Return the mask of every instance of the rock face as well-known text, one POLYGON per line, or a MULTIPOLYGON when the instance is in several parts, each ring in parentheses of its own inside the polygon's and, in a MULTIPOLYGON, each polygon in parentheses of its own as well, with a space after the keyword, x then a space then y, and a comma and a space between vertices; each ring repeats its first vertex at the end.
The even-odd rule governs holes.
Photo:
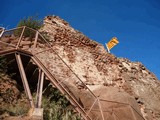
MULTIPOLYGON (((100 44, 90 39, 78 31, 73 29, 67 22, 56 16, 47 16, 44 20, 44 26, 40 30, 48 41, 52 46, 52 47, 67 64, 73 72, 77 74, 80 79, 93 91, 95 95, 99 96, 103 99, 126 103, 131 105, 141 114, 142 114, 145 120, 160 120, 160 81, 158 81, 155 75, 148 70, 142 63, 138 62, 132 62, 127 59, 123 58, 118 58, 111 54, 106 52, 105 48, 100 44)), ((38 56, 46 63, 47 68, 51 69, 53 74, 55 74, 58 79, 63 80, 65 79, 66 84, 70 84, 70 86, 74 86, 74 85, 78 86, 79 90, 80 91, 76 91, 80 98, 83 105, 86 106, 91 103, 85 101, 90 99, 85 96, 85 90, 84 86, 80 84, 67 68, 64 67, 58 58, 56 58, 54 54, 50 52, 46 52, 46 55, 38 56), (48 63, 46 62, 46 56, 48 63)), ((122 106, 120 111, 125 111, 129 109, 123 106, 122 106)), ((108 108, 114 108, 114 105, 109 104, 108 108)), ((125 119, 129 120, 130 119, 128 114, 125 119)), ((108 118, 111 115, 107 114, 108 118)), ((102 103, 104 107, 106 105, 102 103)), ((121 115, 124 113, 120 113, 121 115)))
POLYGON ((2 103, 4 102, 8 104, 14 103, 15 105, 15 100, 17 100, 17 99, 20 94, 20 92, 17 88, 15 81, 11 80, 8 76, 2 73, 0 73, 0 81, 1 79, 0 87, 0 91, 1 95, 0 99, 1 103, 0 106, 4 106, 3 105, 2 103))

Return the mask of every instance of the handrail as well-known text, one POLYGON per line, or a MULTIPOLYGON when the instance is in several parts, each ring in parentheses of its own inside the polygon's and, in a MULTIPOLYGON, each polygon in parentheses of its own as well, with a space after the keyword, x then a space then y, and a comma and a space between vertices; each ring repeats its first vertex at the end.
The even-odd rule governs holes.
MULTIPOLYGON (((11 53, 15 53, 17 52, 31 57, 33 61, 37 64, 38 67, 42 69, 42 70, 45 74, 50 80, 62 93, 67 95, 67 97, 71 102, 73 104, 79 107, 77 109, 77 107, 75 108, 78 112, 82 114, 84 119, 88 120, 92 120, 89 115, 90 111, 95 110, 93 109, 92 109, 96 101, 98 101, 100 109, 99 112, 100 110, 103 120, 104 120, 104 117, 102 112, 104 112, 101 107, 100 102, 101 101, 115 103, 129 106, 139 115, 144 119, 140 113, 131 105, 127 103, 118 102, 114 101, 105 100, 101 99, 94 94, 89 88, 81 79, 70 67, 63 59, 53 48, 51 44, 46 40, 40 32, 31 28, 24 26, 16 28, 15 28, 8 30, 2 30, 4 31, 0 34, 0 38, 6 32, 12 31, 18 29, 22 29, 22 31, 18 41, 16 45, 11 44, 3 42, 3 43, 11 46, 16 48, 0 51, 0 55, 8 54, 11 53), (94 103, 91 106, 88 110, 89 110, 88 112, 84 111, 88 109, 82 108, 82 107, 78 102, 73 94, 72 94, 62 85, 60 81, 55 78, 50 72, 36 56, 36 54, 43 53, 41 52, 47 51, 45 50, 43 50, 39 52, 34 53, 34 51, 31 51, 23 50, 20 48, 19 47, 22 40, 23 35, 26 28, 35 32, 36 36, 36 41, 38 36, 39 35, 45 43, 46 44, 48 45, 48 49, 47 50, 52 50, 55 54, 64 64, 74 75, 87 89, 95 99, 94 103)), ((36 47, 37 42, 34 42, 34 47, 36 47)), ((118 117, 116 114, 115 115, 118 117)), ((1 40, 0 42, 2 42, 1 40)))
POLYGON ((50 43, 45 40, 45 39, 39 32, 39 34, 47 43, 49 46, 53 51, 59 58, 69 69, 76 77, 76 79, 77 77, 79 81, 82 82, 82 83, 90 92, 94 97, 94 98, 98 98, 94 95, 96 94, 93 94, 93 93, 88 87, 80 78, 69 66, 62 58, 52 47, 50 43))
POLYGON ((82 112, 81 113, 83 112, 83 116, 89 118, 87 119, 92 120, 89 116, 85 116, 86 114, 86 112, 84 110, 75 99, 74 96, 73 98, 71 94, 70 96, 70 94, 65 87, 64 87, 60 84, 57 85, 58 81, 46 68, 35 55, 34 57, 33 55, 32 59, 38 66, 38 67, 42 69, 42 70, 49 79, 50 77, 51 82, 64 94, 67 94, 70 98, 72 98, 73 101, 71 102, 73 102, 80 108, 82 112), (65 90, 65 93, 64 92, 65 90))

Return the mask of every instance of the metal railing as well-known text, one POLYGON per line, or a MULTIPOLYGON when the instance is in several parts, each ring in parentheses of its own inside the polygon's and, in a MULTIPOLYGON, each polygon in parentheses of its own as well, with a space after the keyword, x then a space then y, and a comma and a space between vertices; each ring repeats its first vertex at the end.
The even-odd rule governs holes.
MULTIPOLYGON (((144 120, 144 119, 140 113, 140 112, 128 103, 124 103, 120 102, 105 100, 101 99, 93 93, 78 75, 78 73, 75 73, 62 57, 59 54, 50 43, 43 36, 40 32, 28 27, 24 26, 22 27, 16 28, 9 30, 4 30, 1 35, 0 38, 0 55, 4 54, 15 53, 19 53, 16 55, 17 61, 20 61, 20 57, 19 54, 24 53, 30 56, 31 58, 43 72, 41 73, 46 75, 45 76, 55 85, 57 89, 59 89, 61 93, 65 94, 67 98, 71 103, 74 107, 76 111, 77 111, 81 114, 84 119, 89 120, 109 120, 108 115, 109 117, 109 113, 112 113, 112 119, 116 120, 118 119, 122 120, 121 116, 116 113, 117 109, 120 109, 124 107, 130 110, 132 117, 130 117, 134 120, 137 118, 140 120, 144 120), (79 97, 81 92, 77 86, 77 85, 72 83, 78 82, 83 87, 87 93, 87 96, 81 97, 79 97), (47 66, 52 62, 55 63, 51 65, 51 66, 47 66), (108 108, 104 107, 106 105, 110 106, 108 108), (71 74, 67 75, 69 70, 71 74), (114 108, 117 104, 118 108, 114 108), (88 101, 87 105, 84 103, 88 101), (77 91, 78 95, 76 93, 77 91)), ((20 72, 25 81, 26 81, 25 73, 23 73, 24 72, 21 68, 23 67, 20 63, 20 68, 22 72, 22 73, 20 72)), ((30 94, 30 90, 27 90, 28 95, 29 99, 32 99, 30 94)), ((39 83, 38 82, 38 86, 42 86, 43 83, 43 82, 39 83)), ((39 103, 38 103, 40 107, 41 102, 39 101, 42 99, 38 99, 39 103)), ((42 93, 40 91, 39 95, 40 97, 42 93)), ((33 106, 33 104, 31 101, 31 106, 33 106)), ((25 84, 24 87, 26 87, 25 84)), ((27 89, 29 89, 28 86, 27 89)), ((28 83, 23 83, 26 84, 28 83)), ((126 115, 128 114, 127 112, 126 115)))

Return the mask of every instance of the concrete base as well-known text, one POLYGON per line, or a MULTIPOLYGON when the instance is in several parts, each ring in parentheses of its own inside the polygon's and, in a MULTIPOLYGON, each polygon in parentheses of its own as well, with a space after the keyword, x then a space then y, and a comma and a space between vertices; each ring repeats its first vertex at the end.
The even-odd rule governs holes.
POLYGON ((43 120, 43 108, 34 108, 31 114, 31 118, 35 120, 43 120))

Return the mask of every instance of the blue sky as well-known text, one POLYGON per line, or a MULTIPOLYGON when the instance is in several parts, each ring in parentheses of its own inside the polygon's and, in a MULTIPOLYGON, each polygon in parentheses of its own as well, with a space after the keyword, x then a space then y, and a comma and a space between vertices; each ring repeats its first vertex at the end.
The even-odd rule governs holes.
POLYGON ((141 62, 160 79, 160 61, 159 63, 160 55, 160 1, 158 0, 1 0, 0 21, 0 26, 3 26, 9 29, 15 27, 20 19, 28 16, 39 15, 39 18, 42 18, 47 15, 57 15, 70 23, 72 27, 80 31, 86 35, 90 38, 102 44, 104 44, 108 41, 115 36, 119 39, 120 44, 119 44, 110 51, 118 57, 122 57, 130 59, 132 61, 139 61, 141 62))

